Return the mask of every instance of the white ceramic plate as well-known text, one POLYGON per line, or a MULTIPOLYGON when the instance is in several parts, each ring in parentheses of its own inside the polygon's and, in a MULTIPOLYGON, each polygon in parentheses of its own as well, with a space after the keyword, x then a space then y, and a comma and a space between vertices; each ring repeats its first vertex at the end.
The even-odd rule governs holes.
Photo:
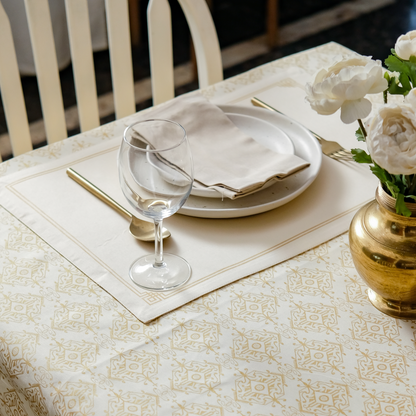
POLYGON ((205 198, 191 195, 178 213, 190 216, 205 218, 231 218, 248 216, 268 211, 288 203, 307 189, 318 175, 322 161, 322 152, 319 144, 308 130, 293 120, 278 113, 263 109, 231 105, 218 106, 226 113, 239 114, 256 118, 267 122, 283 130, 290 138, 294 146, 295 154, 309 162, 310 166, 302 171, 274 184, 268 188, 245 197, 234 200, 229 199, 205 198))
MULTIPOLYGON (((230 113, 226 112, 227 116, 239 129, 265 147, 277 153, 284 154, 294 154, 295 150, 292 142, 288 135, 275 125, 261 119, 248 115, 236 113, 230 113)), ((191 195, 208 198, 222 198, 222 194, 212 189, 194 187, 191 192, 191 195)), ((261 189, 265 189, 274 183, 268 183, 261 189)))

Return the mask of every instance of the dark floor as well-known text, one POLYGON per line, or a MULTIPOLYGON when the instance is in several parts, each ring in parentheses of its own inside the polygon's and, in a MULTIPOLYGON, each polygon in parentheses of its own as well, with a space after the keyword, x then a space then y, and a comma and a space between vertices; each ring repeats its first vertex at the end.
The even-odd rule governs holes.
MULTIPOLYGON (((283 47, 278 47, 266 54, 228 69, 224 70, 224 77, 227 78, 278 58, 311 48, 330 41, 335 41, 362 54, 383 60, 388 56, 398 36, 416 28, 416 0, 397 0, 393 4, 321 33, 283 47)), ((221 47, 225 47, 262 34, 265 30, 265 0, 213 0, 213 16, 221 47)), ((318 12, 335 6, 344 1, 338 0, 280 0, 279 11, 279 25, 284 25, 318 12)), ((176 65, 189 60, 189 33, 184 17, 176 0, 170 0, 172 10, 175 59, 176 65)), ((145 17, 146 1, 141 1, 142 44, 133 49, 134 76, 136 80, 149 76, 149 65, 146 34, 145 17)), ((35 77, 26 77, 22 79, 29 121, 34 121, 42 117, 36 79, 35 77)), ((106 51, 95 53, 94 59, 97 75, 97 93, 102 94, 111 90, 111 82, 108 55, 106 51)), ((60 72, 65 107, 69 107, 76 103, 71 66, 60 72)), ((0 134, 7 132, 2 106, 0 105, 0 134)), ((178 93, 183 93, 197 88, 197 84, 193 83, 179 88, 178 93)), ((151 106, 151 99, 146 102, 138 104, 137 110, 151 106)), ((114 120, 114 114, 102 119, 102 123, 114 120)), ((78 132, 71 130, 70 135, 78 132)))

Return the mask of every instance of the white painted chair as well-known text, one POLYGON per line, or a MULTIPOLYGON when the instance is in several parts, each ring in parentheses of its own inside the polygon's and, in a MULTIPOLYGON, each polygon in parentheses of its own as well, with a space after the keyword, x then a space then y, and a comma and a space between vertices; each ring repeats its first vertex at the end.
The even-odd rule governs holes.
MULTIPOLYGON (((153 103, 155 105, 174 98, 174 76, 172 42, 171 12, 168 0, 150 0, 148 5, 147 14, 151 76, 153 103)), ((216 31, 206 0, 178 0, 188 23, 195 49, 200 89, 206 87, 223 79, 223 73, 220 48, 216 31)))
POLYGON ((0 1, 0 88, 3 105, 8 127, 9 135, 15 139, 12 142, 12 152, 17 155, 31 150, 32 146, 22 88, 14 46, 10 23, 0 1))
MULTIPOLYGON (((63 102, 49 9, 48 0, 24 0, 32 45, 47 139, 48 143, 53 143, 66 138, 67 134, 63 102)), ((87 0, 65 0, 72 61, 81 131, 85 131, 99 126, 98 100, 97 99, 87 0)), ((134 83, 133 76, 128 9, 128 0, 105 0, 108 38, 116 119, 135 113, 134 83)), ((0 1, 0 87, 12 148, 13 155, 16 156, 32 149, 32 145, 14 46, 9 21, 0 1)))

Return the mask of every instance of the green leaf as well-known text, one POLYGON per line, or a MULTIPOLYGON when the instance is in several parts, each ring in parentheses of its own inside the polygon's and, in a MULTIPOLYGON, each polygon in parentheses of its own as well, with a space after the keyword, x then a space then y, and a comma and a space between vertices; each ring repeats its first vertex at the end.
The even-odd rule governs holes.
POLYGON ((396 212, 397 214, 402 215, 408 217, 411 215, 411 211, 406 207, 404 199, 405 197, 403 194, 399 193, 396 198, 396 202, 395 206, 396 212))
POLYGON ((412 55, 409 57, 409 61, 413 63, 416 63, 416 56, 412 55))
POLYGON ((393 72, 397 72, 407 75, 411 82, 413 86, 416 86, 416 57, 412 56, 410 60, 406 61, 402 61, 396 56, 391 55, 384 61, 389 70, 393 72))
POLYGON ((401 73, 399 77, 399 80, 403 87, 405 89, 409 91, 413 88, 412 87, 409 80, 408 76, 404 75, 406 74, 401 73))
MULTIPOLYGON (((411 86, 409 89, 402 87, 396 83, 394 82, 392 82, 390 86, 388 88, 388 93, 392 94, 393 95, 407 95, 408 93, 411 89, 411 86)), ((410 86, 410 83, 407 76, 405 75, 403 76, 407 78, 409 84, 410 86)))
POLYGON ((385 61, 385 63, 388 68, 391 72, 400 72, 400 73, 408 71, 406 64, 394 55, 390 55, 385 61))
POLYGON ((389 173, 385 170, 376 164, 372 165, 374 166, 370 166, 370 168, 372 172, 381 182, 382 183, 386 183, 390 181, 391 179, 391 177, 389 173))
POLYGON ((390 193, 393 198, 397 198, 397 196, 400 192, 400 188, 393 182, 389 180, 388 179, 385 183, 385 184, 390 192, 390 193))
POLYGON ((372 161, 371 156, 361 149, 352 149, 351 152, 353 156, 353 159, 358 163, 372 163, 372 161))
POLYGON ((366 140, 365 136, 364 136, 360 127, 356 130, 355 135, 358 141, 362 141, 365 142, 366 140))
MULTIPOLYGON (((416 62, 410 61, 411 62, 406 62, 406 66, 410 69, 409 70, 408 74, 410 79, 413 86, 416 86, 416 62)), ((414 58, 413 56, 410 58, 414 58)))
POLYGON ((416 201, 416 196, 412 195, 406 195, 406 198, 410 198, 416 201))

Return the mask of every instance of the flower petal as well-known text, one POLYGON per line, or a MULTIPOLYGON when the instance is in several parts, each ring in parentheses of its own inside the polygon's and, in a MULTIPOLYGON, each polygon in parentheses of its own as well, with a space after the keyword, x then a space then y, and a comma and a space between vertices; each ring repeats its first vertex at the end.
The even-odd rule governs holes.
POLYGON ((386 170, 391 174, 397 174, 410 175, 416 173, 416 113, 414 108, 408 104, 391 104, 385 105, 378 109, 367 130, 368 134, 366 142, 369 151, 373 160, 380 166, 386 170))
POLYGON ((372 106, 370 101, 364 98, 360 99, 351 101, 346 101, 342 104, 341 109, 341 120, 346 124, 350 124, 359 119, 362 119, 366 117, 370 114, 372 106))

